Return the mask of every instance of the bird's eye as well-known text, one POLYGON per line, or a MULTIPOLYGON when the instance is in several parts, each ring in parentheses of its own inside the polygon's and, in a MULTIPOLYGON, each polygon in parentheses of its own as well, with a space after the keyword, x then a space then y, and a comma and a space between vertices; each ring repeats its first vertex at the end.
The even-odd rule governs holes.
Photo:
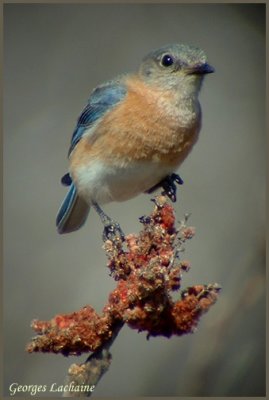
POLYGON ((161 63, 164 67, 168 67, 171 66, 174 62, 174 60, 172 56, 168 54, 166 54, 162 57, 161 62, 161 63))

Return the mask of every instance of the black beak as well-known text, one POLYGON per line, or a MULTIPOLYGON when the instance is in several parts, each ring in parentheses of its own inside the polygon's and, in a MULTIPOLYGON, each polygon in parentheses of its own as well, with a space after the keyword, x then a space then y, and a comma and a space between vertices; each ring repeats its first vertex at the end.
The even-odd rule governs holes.
POLYGON ((215 72, 215 70, 210 64, 206 63, 198 65, 197 65, 193 67, 188 70, 188 74, 194 74, 201 75, 215 72))

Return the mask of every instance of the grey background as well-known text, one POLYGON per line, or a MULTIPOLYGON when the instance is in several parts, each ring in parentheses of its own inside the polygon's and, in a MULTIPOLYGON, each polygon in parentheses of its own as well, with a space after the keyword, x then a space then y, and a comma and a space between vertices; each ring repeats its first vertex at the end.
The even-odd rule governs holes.
MULTIPOLYGON (((200 139, 180 170, 184 183, 175 207, 178 219, 186 212, 192 212, 190 223, 196 227, 197 235, 187 246, 185 257, 191 261, 192 269, 183 277, 183 287, 198 283, 219 282, 223 288, 218 302, 202 319, 195 334, 182 337, 146 339, 146 335, 125 327, 112 347, 113 361, 109 371, 102 379, 95 391, 95 396, 265 396, 265 48, 265 5, 186 4, 82 5, 4 5, 4 311, 5 345, 4 349, 5 393, 12 382, 23 384, 62 384, 70 363, 84 361, 87 356, 66 358, 48 354, 27 354, 24 349, 31 336, 30 321, 34 318, 46 320, 58 313, 69 313, 89 303, 100 312, 115 284, 108 275, 101 239, 102 226, 95 213, 91 212, 87 225, 77 233, 64 236, 58 235, 55 228, 55 216, 66 191, 59 183, 68 166, 66 155, 71 135, 77 118, 94 86, 123 72, 135 70, 146 52, 171 42, 181 42, 197 45, 205 50, 217 73, 206 77, 200 98, 203 111, 203 126, 200 139)), ((105 211, 120 223, 126 233, 140 230, 138 217, 151 211, 150 196, 142 195, 128 202, 106 205, 105 211)))

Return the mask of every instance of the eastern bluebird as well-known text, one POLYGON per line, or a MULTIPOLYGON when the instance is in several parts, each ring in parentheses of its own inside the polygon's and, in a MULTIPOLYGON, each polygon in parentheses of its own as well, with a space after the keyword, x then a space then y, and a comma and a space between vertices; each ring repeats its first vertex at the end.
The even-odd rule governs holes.
POLYGON ((198 97, 204 75, 215 71, 207 62, 205 53, 201 49, 183 44, 172 44, 151 52, 143 60, 137 73, 123 75, 102 84, 93 90, 86 105, 79 118, 72 139, 68 155, 70 162, 69 172, 62 179, 62 183, 70 188, 59 210, 56 221, 58 232, 62 234, 78 230, 85 222, 92 205, 98 212, 106 227, 119 228, 103 211, 99 205, 113 201, 125 201, 143 192, 150 192, 160 186, 167 190, 170 198, 175 201, 175 182, 182 183, 181 179, 173 172, 184 160, 197 140, 201 125, 201 110, 198 97))

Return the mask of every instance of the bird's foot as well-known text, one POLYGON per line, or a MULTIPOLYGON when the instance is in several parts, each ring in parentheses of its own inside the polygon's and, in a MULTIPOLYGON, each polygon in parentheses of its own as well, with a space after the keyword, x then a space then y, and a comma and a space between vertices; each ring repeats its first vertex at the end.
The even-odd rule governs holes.
POLYGON ((176 183, 180 185, 184 184, 183 183, 183 181, 181 178, 178 174, 172 173, 173 174, 169 175, 166 177, 161 181, 161 185, 164 190, 162 193, 163 194, 168 196, 172 202, 176 202, 176 196, 177 188, 176 183))
POLYGON ((162 194, 168 196, 169 198, 172 202, 176 202, 176 193, 177 189, 176 184, 182 185, 183 184, 183 180, 181 178, 178 174, 172 173, 173 174, 167 176, 156 185, 151 188, 147 191, 147 193, 151 193, 161 187, 163 190, 162 194))
POLYGON ((109 218, 108 218, 107 222, 104 225, 104 229, 102 237, 104 242, 107 240, 114 241, 123 241, 125 240, 125 236, 119 224, 119 223, 116 222, 109 218))
POLYGON ((104 226, 103 236, 102 234, 103 241, 109 240, 114 241, 123 241, 125 240, 125 236, 119 224, 110 218, 101 208, 96 202, 93 202, 92 204, 94 208, 100 217, 101 220, 104 226))

